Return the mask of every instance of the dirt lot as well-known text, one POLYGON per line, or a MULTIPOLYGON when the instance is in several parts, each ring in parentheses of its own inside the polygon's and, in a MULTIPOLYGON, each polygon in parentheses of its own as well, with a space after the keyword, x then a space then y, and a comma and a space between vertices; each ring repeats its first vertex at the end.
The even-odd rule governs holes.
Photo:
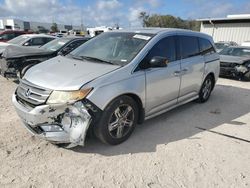
POLYGON ((78 147, 74 149, 63 149, 31 136, 21 123, 15 112, 11 102, 11 96, 17 85, 0 77, 0 187, 118 187, 147 187, 151 188, 168 187, 250 187, 250 83, 220 79, 209 101, 203 104, 190 103, 150 120, 139 126, 128 141, 118 146, 107 146, 94 139, 88 139, 85 147, 78 147), (206 129, 214 132, 205 131, 198 128, 206 129), (226 135, 234 136, 234 138, 226 135))

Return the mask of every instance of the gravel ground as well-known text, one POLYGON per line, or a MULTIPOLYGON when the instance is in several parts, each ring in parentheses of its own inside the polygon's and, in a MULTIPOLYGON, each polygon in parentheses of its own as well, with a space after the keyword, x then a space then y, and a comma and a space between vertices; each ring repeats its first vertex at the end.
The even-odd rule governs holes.
POLYGON ((93 138, 88 139, 85 147, 79 147, 72 149, 60 148, 30 135, 17 116, 11 102, 11 96, 15 89, 16 84, 1 77, 0 79, 0 187, 99 187, 130 187, 147 187, 151 188, 166 187, 250 187, 250 83, 224 79, 220 79, 209 101, 203 105, 193 102, 173 110, 153 119, 147 121, 143 124, 138 126, 129 140, 119 146, 111 146, 105 145, 93 138))

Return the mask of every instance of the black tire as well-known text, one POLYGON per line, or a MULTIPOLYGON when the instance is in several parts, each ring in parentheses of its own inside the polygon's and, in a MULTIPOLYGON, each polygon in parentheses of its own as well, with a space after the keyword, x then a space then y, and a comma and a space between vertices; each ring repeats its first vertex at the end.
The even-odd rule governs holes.
POLYGON ((199 97, 197 101, 200 103, 202 103, 206 102, 209 98, 214 87, 214 80, 212 76, 213 75, 208 75, 205 79, 203 83, 199 93, 199 97))
POLYGON ((112 145, 116 145, 121 143, 128 139, 132 133, 136 126, 138 119, 138 107, 136 103, 131 97, 127 96, 122 96, 113 100, 104 110, 99 122, 94 127, 94 132, 97 138, 104 143, 112 145))

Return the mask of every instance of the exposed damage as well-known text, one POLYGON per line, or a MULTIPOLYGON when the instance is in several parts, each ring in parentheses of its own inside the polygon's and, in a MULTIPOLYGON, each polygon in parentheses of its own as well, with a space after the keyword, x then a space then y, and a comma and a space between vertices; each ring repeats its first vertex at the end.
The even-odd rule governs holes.
POLYGON ((1 75, 7 78, 17 77, 18 75, 22 76, 25 72, 27 68, 53 57, 57 55, 54 52, 45 50, 40 48, 24 47, 11 45, 6 47, 6 48, 0 56, 0 63, 1 75))
POLYGON ((220 60, 220 76, 226 76, 233 77, 240 80, 250 80, 250 57, 243 57, 227 56, 221 55, 220 60))
POLYGON ((27 85, 31 83, 29 83, 21 80, 21 82, 14 95, 12 99, 17 112, 26 127, 31 133, 37 136, 45 139, 54 143, 67 143, 70 145, 67 147, 73 147, 77 145, 83 146, 87 132, 91 123, 98 118, 101 112, 96 106, 86 99, 78 101, 73 103, 55 104, 47 104, 46 101, 51 92, 50 90, 44 90, 44 88, 38 88, 34 85, 27 85), (36 95, 41 97, 34 97, 36 95))

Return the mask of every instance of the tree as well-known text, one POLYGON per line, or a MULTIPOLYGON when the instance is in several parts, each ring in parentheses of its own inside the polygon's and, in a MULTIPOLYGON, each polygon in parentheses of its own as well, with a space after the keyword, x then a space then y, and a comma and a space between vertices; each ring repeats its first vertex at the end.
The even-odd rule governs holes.
POLYGON ((52 23, 51 30, 53 32, 58 32, 58 28, 56 23, 52 23))
POLYGON ((143 27, 147 27, 148 23, 146 22, 148 22, 149 14, 148 14, 145 12, 140 12, 139 17, 140 20, 142 20, 142 23, 143 27))
POLYGON ((145 12, 141 12, 138 18, 143 21, 142 22, 143 27, 159 27, 172 28, 176 28, 189 29, 198 31, 200 26, 200 23, 195 21, 196 20, 184 20, 179 17, 177 17, 170 15, 162 15, 156 14, 150 15, 145 12))

